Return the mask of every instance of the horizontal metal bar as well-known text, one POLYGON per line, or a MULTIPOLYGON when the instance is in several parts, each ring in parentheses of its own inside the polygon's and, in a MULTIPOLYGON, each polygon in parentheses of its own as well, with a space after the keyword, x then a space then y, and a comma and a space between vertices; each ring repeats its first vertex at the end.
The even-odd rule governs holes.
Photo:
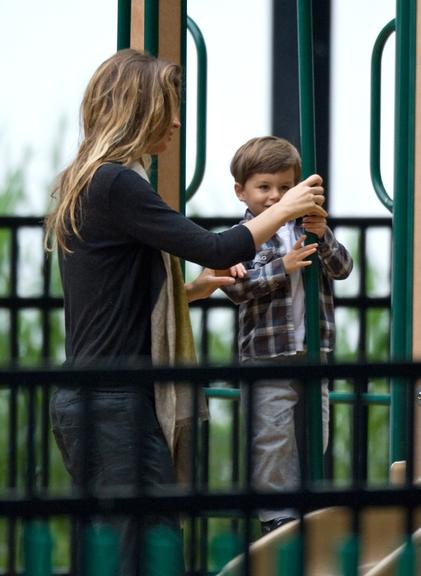
MULTIPOLYGON (((371 228, 391 228, 392 224, 392 217, 331 217, 327 220, 331 227, 337 227, 341 226, 346 227, 352 227, 364 229, 371 228)), ((242 215, 231 217, 203 217, 197 216, 192 219, 198 224, 208 229, 218 227, 230 227, 238 223, 242 219, 242 215)))
MULTIPOLYGON (((363 403, 369 405, 390 405, 391 400, 389 394, 380 394, 362 393, 362 399, 363 403)), ((351 404, 355 402, 357 397, 356 394, 351 393, 333 392, 329 392, 329 398, 330 402, 336 404, 351 404)))
POLYGON ((152 367, 145 364, 125 369, 109 366, 99 365, 81 369, 67 367, 63 368, 0 368, 0 381, 3 386, 8 383, 14 386, 29 383, 34 386, 53 383, 72 386, 74 381, 90 387, 95 387, 95 382, 112 383, 119 379, 122 383, 161 381, 187 381, 202 386, 204 382, 221 381, 238 381, 251 382, 266 379, 293 377, 303 381, 327 378, 334 379, 361 379, 365 380, 378 377, 385 378, 397 377, 414 381, 421 376, 421 361, 411 363, 396 362, 386 363, 361 363, 327 364, 309 363, 297 364, 293 366, 274 364, 248 364, 247 367, 240 365, 214 366, 200 365, 168 367, 152 367))
MULTIPOLYGON (((232 399, 238 400, 240 397, 240 390, 233 388, 205 388, 204 391, 205 395, 209 398, 219 398, 231 400, 232 399)), ((367 404, 384 405, 390 405, 390 395, 386 394, 376 394, 364 393, 362 395, 363 403, 367 404)), ((329 399, 331 403, 340 404, 349 404, 354 403, 356 399, 356 395, 352 393, 330 392, 329 395, 329 399)))
POLYGON ((0 216, 0 228, 10 228, 14 229, 22 227, 42 227, 44 223, 44 217, 40 216, 0 216))
MULTIPOLYGON (((381 308, 390 309, 391 300, 390 296, 375 296, 371 297, 362 295, 358 296, 335 296, 335 303, 336 307, 345 307, 352 308, 352 307, 360 309, 381 308)), ((217 308, 227 308, 236 309, 238 306, 231 301, 223 297, 213 297, 206 300, 198 300, 191 302, 189 306, 193 308, 198 308, 206 310, 217 308)))
POLYGON ((359 309, 378 308, 390 308, 391 300, 390 296, 380 297, 371 297, 361 295, 357 296, 335 296, 335 304, 336 308, 343 306, 344 307, 354 307, 359 309))
MULTIPOLYGON (((50 296, 46 297, 40 296, 25 297, 15 296, 12 297, 4 296, 0 298, 0 308, 13 309, 26 309, 30 308, 43 309, 55 309, 63 307, 63 298, 50 296)), ((335 301, 336 307, 353 307, 361 309, 376 308, 389 308, 391 300, 389 296, 381 297, 353 296, 336 296, 335 301)), ((236 305, 226 298, 220 297, 214 297, 205 301, 194 301, 189 306, 195 308, 207 309, 222 308, 235 309, 236 305)))
POLYGON ((43 497, 39 494, 33 498, 21 498, 11 495, 0 499, 0 517, 45 518, 45 517, 75 515, 83 517, 100 514, 105 516, 122 515, 140 516, 151 513, 168 513, 172 511, 187 511, 191 514, 212 513, 212 511, 233 510, 240 510, 247 514, 261 508, 289 506, 303 512, 320 508, 342 506, 351 510, 355 509, 360 510, 367 507, 380 507, 397 506, 401 508, 416 508, 421 500, 421 488, 415 484, 410 486, 378 489, 361 489, 355 488, 332 490, 311 490, 310 486, 303 490, 279 492, 259 493, 235 490, 225 493, 198 492, 190 494, 167 488, 165 493, 134 496, 130 497, 117 495, 111 496, 109 490, 106 496, 80 498, 76 497, 43 497))
POLYGON ((26 297, 14 296, 12 297, 0 297, 0 308, 15 309, 32 309, 34 308, 40 310, 53 309, 62 308, 64 302, 62 297, 54 297, 50 296, 46 297, 42 296, 38 297, 35 296, 31 297, 26 297))
POLYGON ((213 398, 232 399, 236 400, 240 399, 240 390, 233 388, 204 388, 205 395, 209 398, 213 398))

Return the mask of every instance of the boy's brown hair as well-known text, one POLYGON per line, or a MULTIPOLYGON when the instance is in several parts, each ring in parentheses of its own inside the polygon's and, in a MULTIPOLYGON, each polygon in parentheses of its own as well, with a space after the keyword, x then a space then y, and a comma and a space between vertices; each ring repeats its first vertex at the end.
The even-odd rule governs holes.
POLYGON ((294 168, 294 174, 295 184, 298 183, 301 177, 301 158, 297 149, 287 140, 273 136, 251 138, 237 150, 230 164, 230 170, 236 182, 243 186, 250 177, 257 173, 268 173, 272 174, 281 171, 285 171, 292 167, 294 168))

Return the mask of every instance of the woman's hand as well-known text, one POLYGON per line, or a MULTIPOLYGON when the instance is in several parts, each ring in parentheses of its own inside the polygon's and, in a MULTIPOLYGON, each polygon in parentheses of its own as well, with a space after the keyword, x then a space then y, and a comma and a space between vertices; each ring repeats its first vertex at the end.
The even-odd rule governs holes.
POLYGON ((324 194, 324 190, 322 186, 322 179, 318 174, 314 174, 287 191, 281 199, 279 203, 282 207, 290 212, 290 221, 298 217, 306 215, 316 215, 322 217, 326 217, 327 213, 322 207, 325 200, 324 194))
POLYGON ((322 183, 322 179, 319 175, 314 174, 287 191, 280 200, 269 207, 258 215, 244 223, 244 226, 248 228, 253 238, 256 248, 273 236, 282 225, 301 216, 310 215, 317 215, 321 217, 326 217, 327 213, 322 207, 324 199, 322 183))
POLYGON ((235 283, 235 278, 240 278, 245 277, 246 271, 242 264, 237 264, 229 269, 223 270, 215 270, 208 268, 204 268, 200 274, 192 282, 185 285, 187 299, 189 303, 195 300, 203 299, 208 297, 217 289, 223 286, 231 285, 235 283))

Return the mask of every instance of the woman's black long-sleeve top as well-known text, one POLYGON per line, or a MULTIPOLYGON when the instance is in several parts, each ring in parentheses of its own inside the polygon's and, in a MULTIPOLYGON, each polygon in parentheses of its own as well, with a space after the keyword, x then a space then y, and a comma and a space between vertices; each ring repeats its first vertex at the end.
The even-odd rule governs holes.
POLYGON ((166 275, 160 252, 165 251, 184 259, 207 267, 223 269, 239 262, 253 259, 255 252, 254 241, 248 229, 241 225, 220 233, 211 233, 169 207, 155 192, 149 183, 132 170, 118 164, 110 163, 99 167, 86 191, 82 193, 80 238, 71 234, 66 243, 72 253, 59 253, 60 269, 63 283, 66 333, 66 356, 69 364, 105 360, 113 363, 120 360, 136 360, 150 357, 150 324, 151 312, 166 275))

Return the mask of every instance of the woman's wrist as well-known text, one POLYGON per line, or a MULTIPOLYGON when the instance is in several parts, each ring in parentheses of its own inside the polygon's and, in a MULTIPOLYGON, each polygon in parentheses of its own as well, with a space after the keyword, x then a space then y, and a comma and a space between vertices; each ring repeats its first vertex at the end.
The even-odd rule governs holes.
POLYGON ((185 284, 185 289, 187 301, 189 303, 193 301, 198 298, 196 294, 195 294, 197 291, 193 281, 185 284))

